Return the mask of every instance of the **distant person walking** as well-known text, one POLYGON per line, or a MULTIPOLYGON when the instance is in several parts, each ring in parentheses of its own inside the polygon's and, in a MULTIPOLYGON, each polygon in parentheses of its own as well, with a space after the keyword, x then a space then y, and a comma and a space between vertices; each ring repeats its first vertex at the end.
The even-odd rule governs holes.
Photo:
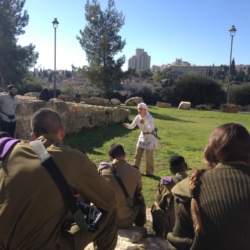
POLYGON ((129 129, 133 129, 137 125, 141 130, 141 132, 138 139, 135 157, 134 158, 134 165, 138 167, 139 168, 141 163, 141 159, 145 149, 146 151, 146 175, 149 176, 153 176, 154 174, 154 150, 157 146, 157 141, 156 134, 153 132, 155 131, 154 120, 153 118, 148 111, 148 106, 144 103, 139 103, 138 106, 138 114, 135 118, 133 122, 130 124, 127 123, 123 123, 123 126, 129 129))
POLYGON ((8 88, 8 94, 6 94, 0 95, 0 106, 1 112, 0 110, 1 124, 1 130, 6 132, 10 134, 12 138, 13 136, 14 138, 14 134, 16 126, 16 119, 15 112, 17 104, 17 101, 15 97, 17 91, 14 85, 9 85, 8 88))

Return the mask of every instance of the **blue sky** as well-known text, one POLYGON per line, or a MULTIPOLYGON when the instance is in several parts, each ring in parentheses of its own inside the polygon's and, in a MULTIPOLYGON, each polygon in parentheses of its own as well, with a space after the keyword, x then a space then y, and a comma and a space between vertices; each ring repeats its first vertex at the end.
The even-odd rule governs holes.
MULTIPOLYGON (((250 0, 244 0, 233 1, 223 0, 132 0, 115 0, 116 8, 118 11, 122 11, 125 16, 125 24, 122 28, 120 34, 127 41, 122 53, 126 56, 126 62, 122 69, 127 70, 128 59, 135 54, 136 48, 143 48, 151 57, 151 66, 172 63, 176 58, 180 58, 193 64, 200 65, 214 65, 229 64, 231 38, 228 31, 234 24, 237 30, 233 43, 233 52, 232 57, 235 58, 236 64, 250 64, 250 54, 249 50, 250 38, 250 0)), ((61 0, 45 0, 41 1, 37 0, 27 0, 24 8, 28 11, 30 18, 28 26, 25 29, 26 33, 19 37, 19 44, 24 45, 31 43, 36 44, 36 49, 39 53, 39 58, 36 67, 40 66, 45 69, 54 68, 54 30, 52 22, 56 17, 60 23, 57 29, 57 69, 66 69, 70 70, 72 63, 79 68, 87 64, 85 53, 82 49, 76 37, 79 33, 79 30, 83 30, 86 24, 85 17, 85 7, 86 0, 75 0, 71 1, 61 0)), ((108 0, 100 0, 102 9, 106 8, 108 0)))

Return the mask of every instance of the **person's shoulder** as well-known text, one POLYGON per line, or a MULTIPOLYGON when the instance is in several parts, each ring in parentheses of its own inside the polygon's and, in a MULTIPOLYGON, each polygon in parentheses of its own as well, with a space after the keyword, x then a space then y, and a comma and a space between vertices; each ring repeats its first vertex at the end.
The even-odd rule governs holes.
POLYGON ((173 177, 169 176, 164 176, 166 177, 162 177, 160 180, 160 183, 163 185, 168 185, 172 183, 173 183, 173 177))
POLYGON ((150 121, 154 121, 154 119, 152 115, 150 114, 148 114, 146 118, 146 119, 149 123, 150 121))
POLYGON ((141 173, 140 172, 137 166, 133 165, 132 165, 126 161, 123 163, 123 166, 127 168, 127 171, 133 172, 137 174, 137 173, 141 173))
POLYGON ((8 93, 2 93, 4 94, 0 94, 0 99, 2 99, 8 97, 8 93))
MULTIPOLYGON (((56 144, 56 148, 57 146, 59 150, 65 155, 69 155, 70 159, 72 159, 73 161, 74 157, 76 158, 80 158, 83 159, 88 158, 88 157, 85 152, 81 148, 69 145, 60 144, 56 144)), ((49 148, 48 148, 49 150, 51 149, 49 148)))
POLYGON ((101 170, 106 169, 110 167, 110 164, 107 162, 100 162, 98 170, 101 170))
POLYGON ((140 120, 140 115, 139 114, 135 116, 134 120, 140 120))
POLYGON ((176 196, 180 203, 181 202, 186 202, 191 200, 191 192, 189 186, 189 177, 187 177, 180 182, 175 185, 172 189, 172 193, 176 196))

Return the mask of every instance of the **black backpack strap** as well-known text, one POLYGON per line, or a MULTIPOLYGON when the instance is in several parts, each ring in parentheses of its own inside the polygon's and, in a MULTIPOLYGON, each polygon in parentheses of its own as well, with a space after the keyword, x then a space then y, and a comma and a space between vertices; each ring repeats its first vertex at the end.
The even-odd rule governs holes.
POLYGON ((134 204, 133 205, 133 201, 132 199, 129 195, 120 177, 114 167, 112 163, 110 163, 108 164, 114 175, 114 177, 115 177, 123 192, 126 198, 126 202, 129 207, 132 208, 134 204))
POLYGON ((88 231, 88 226, 85 220, 85 218, 83 214, 77 204, 74 196, 65 178, 62 173, 58 167, 55 163, 52 157, 48 152, 44 146, 41 141, 37 140, 30 142, 30 143, 34 150, 36 154, 37 154, 42 166, 45 168, 53 180, 56 184, 62 195, 64 201, 67 207, 71 212, 76 222, 80 229, 84 232, 88 231))

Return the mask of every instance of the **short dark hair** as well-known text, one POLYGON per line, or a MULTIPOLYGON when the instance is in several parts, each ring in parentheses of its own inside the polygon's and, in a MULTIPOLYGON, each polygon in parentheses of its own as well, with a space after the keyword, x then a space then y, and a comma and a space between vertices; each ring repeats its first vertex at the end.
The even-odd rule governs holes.
POLYGON ((228 123, 220 126, 215 129, 212 133, 207 143, 206 147, 204 151, 204 157, 209 167, 213 168, 218 163, 223 163, 229 161, 242 161, 250 165, 250 137, 249 133, 245 127, 239 124, 235 123, 228 123))
POLYGON ((112 144, 109 149, 109 153, 108 151, 110 157, 112 157, 114 159, 119 157, 123 157, 125 154, 125 152, 123 146, 120 144, 112 144))
POLYGON ((183 171, 185 166, 186 166, 185 160, 183 156, 177 155, 175 155, 171 157, 169 161, 169 164, 172 170, 175 172, 183 171))
POLYGON ((13 85, 8 85, 7 89, 10 90, 13 88, 15 88, 15 86, 13 85))
POLYGON ((35 113, 31 119, 31 124, 32 132, 36 135, 34 136, 38 137, 44 134, 49 134, 56 135, 59 131, 62 126, 61 118, 57 112, 51 109, 46 108, 42 108, 35 112, 35 113))

